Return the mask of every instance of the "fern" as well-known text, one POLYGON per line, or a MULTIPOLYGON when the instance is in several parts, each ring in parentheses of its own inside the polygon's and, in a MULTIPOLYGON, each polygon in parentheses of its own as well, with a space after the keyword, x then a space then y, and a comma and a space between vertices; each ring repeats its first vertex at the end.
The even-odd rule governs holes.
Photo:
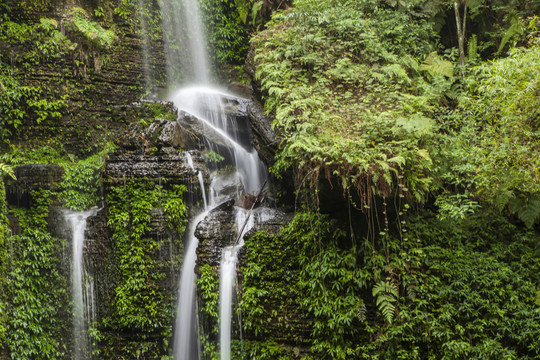
POLYGON ((426 71, 432 76, 441 75, 451 78, 453 77, 453 64, 449 61, 441 59, 437 52, 431 52, 428 56, 420 66, 419 69, 426 71))
POLYGON ((513 214, 517 215, 520 220, 524 222, 527 228, 531 228, 534 224, 534 223, 540 219, 540 193, 535 193, 528 196, 513 197, 509 202, 509 211, 513 214))
POLYGON ((0 172, 8 175, 15 180, 16 180, 16 177, 13 170, 9 165, 2 163, 0 163, 0 172))
POLYGON ((398 294, 398 290, 397 286, 393 283, 389 281, 380 281, 374 286, 373 291, 373 296, 376 297, 376 304, 381 312, 386 321, 391 324, 394 318, 395 313, 396 309, 395 303, 397 302, 398 294))
POLYGON ((363 305, 358 306, 357 311, 357 315, 358 319, 362 322, 366 321, 367 316, 367 309, 364 303, 361 304, 363 305))
POLYGON ((523 27, 521 23, 518 18, 513 18, 515 19, 512 19, 510 27, 505 32, 498 49, 496 54, 494 55, 498 56, 501 54, 504 48, 508 42, 517 37, 522 35, 524 31, 523 27))
POLYGON ((88 15, 82 8, 74 8, 71 13, 73 14, 72 25, 73 23, 73 29, 85 38, 90 43, 106 49, 111 47, 116 39, 116 33, 112 30, 106 30, 98 24, 88 19, 88 15))
POLYGON ((477 59, 478 57, 478 45, 477 38, 476 34, 473 34, 469 40, 468 43, 468 59, 469 61, 473 61, 477 59))

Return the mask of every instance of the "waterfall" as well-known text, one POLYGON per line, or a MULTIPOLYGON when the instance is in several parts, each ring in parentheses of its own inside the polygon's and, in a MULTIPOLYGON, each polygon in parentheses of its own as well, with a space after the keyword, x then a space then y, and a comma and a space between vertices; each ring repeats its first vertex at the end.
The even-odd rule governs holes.
MULTIPOLYGON (((184 86, 175 90, 170 98, 179 111, 179 119, 184 112, 194 116, 203 126, 219 136, 222 144, 218 146, 205 139, 207 149, 214 151, 224 158, 224 162, 234 166, 236 170, 233 174, 224 174, 217 171, 210 174, 211 180, 208 200, 205 191, 202 172, 197 173, 204 201, 204 210, 189 223, 181 277, 174 337, 174 360, 195 360, 200 358, 195 297, 195 267, 198 242, 194 234, 197 226, 208 214, 211 209, 229 198, 232 194, 226 194, 222 190, 240 183, 237 187, 236 197, 246 193, 255 194, 259 192, 267 175, 267 170, 250 144, 249 139, 242 139, 237 124, 229 119, 224 111, 223 100, 232 96, 214 86, 210 86, 208 60, 206 52, 204 34, 197 0, 164 0, 161 6, 169 85, 177 86, 179 77, 183 79, 183 83, 192 86, 184 86)), ((235 284, 237 254, 243 243, 243 232, 249 230, 255 220, 248 212, 238 209, 237 214, 237 221, 240 242, 224 249, 221 264, 220 295, 221 320, 220 345, 222 359, 230 359, 232 296, 235 284), (251 226, 243 226, 247 219, 251 226)), ((195 172, 192 157, 186 153, 186 164, 195 172)))
POLYGON ((169 85, 174 86, 178 84, 179 79, 183 79, 185 83, 192 83, 205 84, 209 82, 209 75, 208 58, 205 43, 205 37, 201 21, 200 11, 198 1, 194 0, 164 0, 160 2, 162 18, 163 34, 166 52, 167 68, 167 74, 169 85))
POLYGON ((233 290, 235 286, 237 254, 240 246, 231 246, 233 247, 228 247, 223 250, 222 259, 220 265, 220 338, 220 352, 221 360, 230 360, 231 346, 231 327, 233 290))
MULTIPOLYGON (((193 360, 199 358, 195 307, 195 275, 194 271, 198 241, 194 235, 197 225, 208 215, 210 207, 218 205, 228 199, 219 191, 223 184, 229 184, 239 178, 243 188, 246 192, 258 192, 262 184, 262 180, 266 173, 266 169, 254 150, 249 151, 236 142, 234 138, 237 134, 236 125, 232 126, 226 120, 221 102, 222 93, 215 90, 203 91, 198 87, 193 91, 189 88, 179 89, 173 97, 173 101, 180 111, 189 111, 207 126, 219 133, 230 146, 233 162, 237 171, 233 176, 216 173, 211 174, 210 196, 207 202, 202 173, 198 172, 198 176, 205 205, 205 210, 194 219, 190 224, 187 238, 181 277, 175 333, 174 348, 174 359, 179 360, 193 360)), ((227 295, 220 295, 220 306, 222 310, 220 316, 222 325, 229 328, 220 330, 222 354, 230 353, 230 327, 232 312, 232 295, 234 284, 237 254, 242 244, 224 249, 221 270, 220 293, 227 295)), ((236 223, 244 224, 247 214, 244 210, 239 209, 236 223)), ((186 161, 188 166, 195 171, 192 158, 187 152, 186 161)), ((243 229, 249 230, 249 225, 243 229)))
POLYGON ((235 221, 237 226, 237 235, 239 242, 223 249, 222 258, 220 265, 220 294, 219 298, 220 304, 220 352, 221 360, 230 360, 231 355, 231 334, 233 291, 235 287, 236 273, 236 265, 238 258, 238 252, 243 245, 243 235, 253 227, 254 223, 254 219, 249 212, 243 209, 236 209, 236 217, 235 221))
MULTIPOLYGON (((199 185, 201 189, 204 205, 204 210, 208 212, 208 204, 204 182, 203 175, 201 171, 198 171, 197 174, 199 185)), ((186 152, 186 160, 187 166, 191 168, 194 171, 196 171, 191 154, 188 153, 190 152, 186 152)))
POLYGON ((138 10, 139 18, 141 26, 141 37, 143 61, 145 83, 145 87, 146 91, 150 91, 152 88, 154 80, 150 62, 150 51, 149 46, 150 44, 148 34, 148 28, 147 24, 146 13, 143 0, 138 0, 138 10))
POLYGON ((195 292, 195 273, 194 271, 196 259, 196 252, 198 241, 194 234, 198 223, 204 219, 207 215, 209 211, 204 211, 193 219, 190 223, 187 237, 181 276, 175 328, 174 349, 174 359, 179 360, 194 360, 199 358, 199 348, 197 334, 195 292))
POLYGON ((220 342, 220 360, 231 360, 231 342, 233 306, 233 291, 235 287, 236 277, 236 266, 238 258, 238 253, 244 244, 244 235, 253 228, 255 224, 264 222, 272 219, 275 215, 275 211, 271 209, 261 208, 251 211, 247 211, 237 207, 236 212, 235 222, 237 226, 237 243, 223 249, 222 257, 220 265, 220 342))
POLYGON ((224 142, 228 144, 228 148, 224 154, 222 150, 214 149, 212 144, 206 144, 212 149, 219 153, 226 158, 229 158, 235 167, 247 193, 257 193, 262 185, 267 174, 266 168, 259 158, 255 150, 249 145, 240 145, 241 140, 236 123, 230 122, 225 113, 224 107, 222 102, 224 98, 229 98, 233 96, 215 87, 205 86, 196 86, 194 87, 181 88, 174 93, 171 99, 178 109, 193 115, 198 118, 200 122, 220 136, 224 142))
POLYGON ((83 212, 64 211, 64 216, 72 234, 72 270, 71 274, 73 306, 73 326, 74 360, 86 360, 91 358, 92 354, 91 348, 89 341, 88 328, 94 325, 95 319, 94 286, 93 280, 86 270, 84 264, 84 256, 83 258, 86 223, 87 218, 96 214, 98 209, 94 209, 83 212))

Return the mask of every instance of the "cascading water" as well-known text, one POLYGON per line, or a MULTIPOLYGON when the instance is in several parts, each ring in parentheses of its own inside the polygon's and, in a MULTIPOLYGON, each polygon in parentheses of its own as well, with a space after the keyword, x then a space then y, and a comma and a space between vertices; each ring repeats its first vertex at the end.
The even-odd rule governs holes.
POLYGON ((193 219, 190 223, 187 237, 181 276, 175 329, 174 350, 174 359, 179 360, 192 360, 199 359, 199 346, 197 336, 195 292, 195 273, 194 271, 196 259, 196 252, 198 241, 194 234, 198 223, 204 219, 208 213, 207 209, 193 219))
POLYGON ((198 1, 194 0, 164 0, 160 2, 162 18, 163 33, 166 52, 167 68, 167 73, 169 85, 176 86, 181 77, 185 83, 207 84, 209 81, 209 73, 208 60, 205 43, 205 38, 201 21, 200 11, 198 1))
POLYGON ((238 207, 236 210, 237 240, 233 245, 223 249, 222 259, 220 265, 220 360, 230 360, 231 356, 231 345, 233 298, 233 291, 235 287, 236 275, 236 266, 238 258, 238 253, 244 244, 244 235, 257 223, 261 223, 274 217, 274 211, 266 208, 261 208, 251 211, 247 211, 238 207))
POLYGON ((72 270, 71 274, 72 288, 72 294, 74 307, 73 312, 73 326, 74 360, 86 360, 91 358, 92 354, 91 347, 89 341, 88 329, 94 324, 95 318, 94 285, 92 278, 85 269, 83 253, 85 236, 86 222, 87 218, 96 214, 98 209, 94 209, 84 212, 79 212, 65 211, 64 215, 72 235, 72 270))
POLYGON ((247 193, 255 193, 259 191, 263 183, 267 173, 266 168, 259 158, 255 150, 250 147, 249 141, 244 141, 248 144, 242 145, 238 142, 242 141, 236 123, 229 121, 226 115, 222 102, 224 98, 233 97, 233 96, 216 88, 205 86, 182 88, 175 92, 171 99, 178 108, 197 117, 202 124, 220 136, 224 143, 228 145, 227 149, 219 149, 208 143, 208 147, 228 159, 234 165, 247 193))
MULTIPOLYGON (((250 193, 260 192, 263 183, 263 179, 266 175, 266 168, 253 149, 248 150, 237 142, 238 134, 236 124, 228 123, 221 101, 223 96, 231 96, 217 90, 205 87, 183 88, 176 92, 172 99, 179 110, 187 112, 197 117, 203 124, 219 134, 226 143, 230 145, 227 150, 228 154, 223 153, 223 149, 214 149, 232 162, 236 169, 236 174, 232 176, 222 175, 215 172, 212 176, 209 202, 213 207, 223 200, 220 191, 216 189, 218 185, 233 178, 239 178, 245 192, 250 193)), ((194 322, 195 317, 194 310, 195 277, 194 270, 196 255, 197 240, 194 235, 196 226, 208 213, 207 209, 191 223, 182 272, 176 328, 175 347, 175 360, 194 360, 196 351, 194 337, 196 332, 194 322)), ((221 322, 220 339, 222 359, 230 359, 230 327, 232 311, 232 295, 234 284, 237 253, 243 244, 239 243, 235 246, 224 249, 221 267, 220 292, 221 322)), ((188 157, 188 164, 192 165, 192 160, 188 157)), ((198 176, 202 181, 202 175, 199 171, 198 176)), ((213 149, 212 144, 208 143, 208 147, 213 149)), ((201 181, 201 187, 204 192, 204 185, 201 181)))
MULTIPOLYGON (((176 324, 174 352, 176 360, 193 360, 198 358, 198 347, 196 326, 195 301, 195 275, 194 271, 198 241, 194 235, 197 224, 205 218, 209 212, 207 203, 214 207, 225 200, 218 188, 224 183, 228 183, 235 178, 239 178, 245 191, 252 192, 259 191, 266 171, 265 167, 259 159, 255 151, 250 152, 236 142, 231 135, 223 129, 228 125, 230 133, 235 134, 237 127, 227 123, 224 114, 220 99, 216 93, 201 93, 199 87, 194 96, 188 89, 180 89, 174 98, 176 106, 183 111, 189 111, 196 116, 205 124, 220 133, 231 146, 233 162, 237 169, 236 175, 221 175, 217 172, 213 174, 210 189, 210 198, 206 202, 206 196, 202 173, 198 171, 198 177, 205 201, 205 211, 199 215, 191 222, 186 243, 186 248, 182 271, 176 324), (194 97, 200 96, 201 101, 197 102, 194 97), (181 100, 189 99, 186 103, 181 100), (213 97, 212 101, 207 100, 213 97)), ((224 251, 224 261, 222 267, 221 292, 232 294, 234 283, 237 252, 242 244, 238 244, 229 251, 224 251)), ((224 326, 228 326, 229 330, 221 329, 222 336, 221 343, 224 348, 222 353, 230 352, 230 320, 232 308, 227 302, 231 303, 232 295, 220 295, 223 312, 220 317, 224 326)), ((186 160, 189 167, 195 171, 191 156, 187 153, 186 160)))
MULTIPOLYGON (((198 171, 197 174, 199 185, 201 189, 204 205, 204 210, 208 212, 208 203, 206 195, 206 192, 205 188, 203 175, 201 171, 198 171)), ((188 153, 190 152, 186 152, 186 161, 188 166, 194 171, 196 171, 191 154, 188 153)))
MULTIPOLYGON (((226 116, 223 105, 224 98, 232 98, 229 94, 209 85, 209 71, 204 38, 197 0, 182 0, 181 4, 173 0, 165 0, 162 5, 163 23, 165 43, 168 48, 167 54, 169 82, 174 79, 173 75, 180 66, 184 79, 193 86, 178 88, 170 99, 179 110, 179 115, 185 112, 194 116, 206 127, 221 138, 222 146, 217 146, 210 141, 206 141, 206 147, 222 156, 226 162, 235 167, 236 173, 226 175, 217 171, 211 173, 210 197, 206 198, 202 172, 197 173, 204 201, 205 209, 191 221, 186 240, 186 247, 182 269, 175 330, 174 349, 174 359, 179 360, 195 360, 200 358, 200 354, 196 321, 195 286, 195 275, 194 271, 198 241, 194 235, 197 226, 209 213, 209 209, 229 198, 220 191, 240 179, 237 193, 232 195, 240 196, 242 192, 254 194, 259 192, 267 175, 266 168, 249 144, 249 139, 242 139, 236 123, 230 121, 226 116), (179 23, 179 13, 184 14, 184 25, 179 23), (191 59, 184 59, 184 54, 188 54, 191 59), (178 53, 178 49, 182 49, 182 54, 178 53)), ((232 299, 236 269, 237 254, 243 243, 241 234, 239 243, 225 249, 223 255, 220 284, 221 322, 221 359, 230 359, 232 299)), ((246 211, 238 209, 238 214, 243 214, 245 220, 238 219, 236 223, 256 221, 246 211)), ((186 158, 188 166, 195 171, 191 156, 187 153, 186 158)), ((251 226, 243 226, 241 231, 248 231, 251 226)))

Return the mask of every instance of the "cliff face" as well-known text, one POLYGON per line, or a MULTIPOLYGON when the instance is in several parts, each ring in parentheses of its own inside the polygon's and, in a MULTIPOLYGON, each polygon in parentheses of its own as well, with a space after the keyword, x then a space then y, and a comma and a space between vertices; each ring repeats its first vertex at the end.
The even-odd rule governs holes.
MULTIPOLYGON (((11 101, 0 113, 5 128, 0 130, 1 145, 23 154, 23 159, 13 163, 17 180, 6 180, 6 203, 9 207, 9 227, 13 236, 4 244, 0 243, 0 285, 13 288, 0 293, 0 310, 6 310, 0 317, 0 359, 14 358, 27 359, 39 357, 41 340, 54 349, 48 358, 69 359, 74 358, 73 321, 73 301, 71 293, 71 261, 72 233, 66 226, 63 209, 68 206, 65 193, 71 185, 87 182, 97 193, 99 212, 88 218, 85 232, 84 265, 92 282, 93 308, 88 340, 92 359, 126 358, 161 359, 172 354, 172 340, 186 220, 202 203, 198 172, 202 174, 204 186, 210 185, 204 154, 205 143, 221 141, 186 113, 178 123, 176 109, 169 103, 142 101, 149 86, 158 93, 165 85, 165 57, 157 20, 144 36, 139 16, 159 20, 157 1, 145 2, 143 10, 134 8, 135 1, 111 0, 45 0, 33 2, 14 0, 0 3, 3 22, 0 26, 0 79, 10 96, 0 94, 0 101, 11 101), (50 245, 49 258, 33 276, 40 278, 53 268, 54 289, 47 288, 42 294, 24 292, 31 282, 31 275, 15 276, 30 252, 24 251, 36 241, 50 245), (20 295, 42 297, 49 321, 42 316, 28 320, 40 332, 30 341, 17 341, 11 333, 29 334, 22 326, 20 316, 26 316, 27 306, 14 299, 20 295), (107 153, 96 168, 68 169, 113 142, 116 150, 107 153), (50 149, 28 155, 29 149, 50 149), (15 122, 13 114, 22 114, 15 122)), ((223 99, 228 118, 241 125, 239 132, 247 147, 248 138, 266 163, 271 163, 278 143, 260 106, 248 100, 231 97, 223 99)), ((222 247, 233 237, 222 225, 233 231, 233 203, 221 211, 226 219, 209 217, 205 222, 212 231, 202 242, 200 268, 209 263, 209 251, 213 252, 213 267, 217 268, 222 247)), ((205 328, 216 319, 206 319, 205 328)))
MULTIPOLYGON (((67 0, 17 1, 0 2, 0 95, 1 145, 5 151, 11 146, 17 180, 6 180, 9 227, 13 236, 0 245, 0 310, 0 358, 73 358, 71 279, 71 232, 66 228, 61 209, 65 204, 61 192, 65 190, 65 160, 75 162, 104 148, 105 144, 130 135, 129 125, 138 122, 144 129, 158 117, 176 118, 176 111, 169 104, 139 103, 148 85, 156 89, 165 83, 165 63, 161 39, 155 36, 147 45, 148 57, 143 55, 143 42, 139 14, 152 19, 159 13, 156 1, 146 2, 140 14, 132 2, 122 1, 67 0), (152 71, 154 83, 146 85, 144 73, 152 71), (29 302, 40 301, 42 310, 34 310, 29 302), (16 161, 33 164, 18 166, 16 161), (39 241, 38 251, 31 246, 39 241)), ((179 152, 163 153, 160 148, 182 145, 174 140, 164 142, 156 138, 143 141, 154 148, 141 153, 139 143, 123 144, 110 158, 103 178, 98 165, 93 175, 80 169, 74 173, 74 180, 94 179, 107 184, 101 191, 100 212, 88 219, 84 252, 86 267, 92 279, 96 307, 88 341, 91 345, 92 358, 160 358, 169 354, 182 249, 183 223, 187 215, 183 203, 183 186, 190 187, 194 173, 183 165, 186 158, 179 152), (138 239, 130 237, 138 224, 126 223, 127 236, 111 225, 111 213, 129 217, 143 224, 138 239), (142 194, 139 198, 122 197, 123 192, 134 190, 142 194), (128 250, 138 248, 138 256, 129 257, 128 250), (136 299, 127 311, 125 300, 136 299), (132 285, 139 280, 148 290, 132 285), (135 259, 141 272, 134 272, 135 259), (135 215, 131 208, 142 212, 135 215)), ((175 122, 161 119, 161 124, 175 129, 175 122)))
POLYGON ((84 154, 95 151, 103 142, 114 137, 115 133, 133 119, 124 117, 121 106, 136 102, 144 95, 145 73, 154 72, 154 88, 165 83, 165 65, 163 45, 158 36, 147 42, 148 57, 143 56, 143 40, 139 16, 151 17, 157 15, 155 2, 147 3, 144 10, 139 11, 129 2, 114 0, 108 1, 48 0, 39 2, 9 1, 2 7, 6 20, 0 32, 0 60, 3 71, 22 86, 30 88, 29 93, 23 94, 14 105, 23 111, 22 124, 15 128, 11 127, 10 144, 25 146, 28 141, 36 142, 54 139, 59 142, 71 153, 84 154))

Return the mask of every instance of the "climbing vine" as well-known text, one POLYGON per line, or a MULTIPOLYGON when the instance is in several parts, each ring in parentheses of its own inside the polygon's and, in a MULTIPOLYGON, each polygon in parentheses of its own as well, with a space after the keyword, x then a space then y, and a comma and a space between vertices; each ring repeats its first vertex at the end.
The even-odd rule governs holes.
MULTIPOLYGON (((151 236, 151 209, 163 209, 171 226, 177 231, 177 241, 182 238, 185 225, 187 210, 182 200, 185 187, 178 185, 174 185, 167 189, 149 182, 138 182, 130 181, 123 185, 113 187, 107 195, 108 211, 108 225, 113 233, 113 252, 118 273, 117 285, 114 291, 113 306, 114 312, 110 317, 103 319, 103 325, 107 327, 111 326, 115 329, 126 329, 135 330, 142 336, 140 344, 134 343, 131 348, 125 348, 124 353, 133 355, 137 354, 142 355, 150 353, 157 354, 163 353, 162 348, 168 349, 168 344, 152 344, 147 336, 160 333, 167 340, 172 334, 172 320, 175 304, 172 294, 167 295, 159 288, 166 275, 163 269, 171 269, 159 262, 156 255, 164 244, 161 240, 151 236)), ((168 260, 176 263, 178 258, 168 260)))
POLYGON ((17 218, 23 233, 5 239, 0 245, 0 264, 2 289, 0 293, 0 307, 6 310, 1 315, 0 339, 12 359, 63 358, 67 352, 63 343, 69 324, 68 306, 57 306, 61 304, 68 304, 67 282, 62 270, 62 260, 63 242, 51 236, 47 230, 47 219, 49 215, 49 206, 52 199, 50 191, 41 190, 32 192, 33 204, 29 209, 16 208, 9 211, 17 218))

